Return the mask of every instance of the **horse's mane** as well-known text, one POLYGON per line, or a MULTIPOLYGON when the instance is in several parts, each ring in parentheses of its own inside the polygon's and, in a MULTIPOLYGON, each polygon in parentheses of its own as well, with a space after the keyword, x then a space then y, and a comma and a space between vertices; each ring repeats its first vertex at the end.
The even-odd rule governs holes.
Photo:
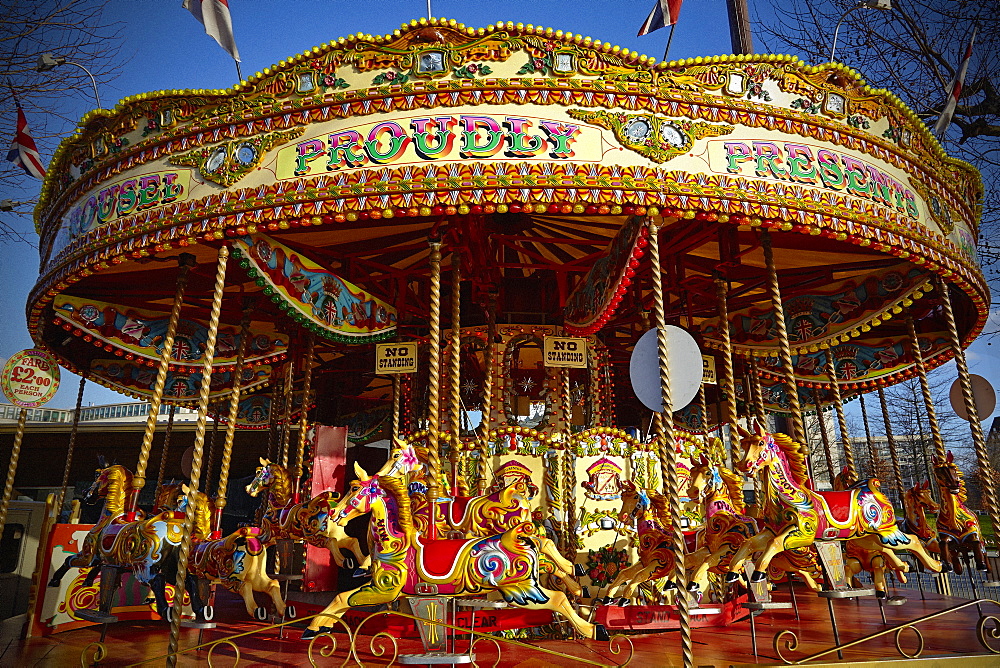
POLYGON ((719 473, 727 490, 730 501, 738 514, 745 514, 746 508, 743 493, 743 479, 738 474, 723 466, 718 466, 719 473))
POLYGON ((401 478, 388 476, 379 476, 379 483, 381 488, 393 497, 397 504, 398 514, 397 519, 405 535, 410 538, 414 535, 414 525, 408 486, 405 480, 401 478))
POLYGON ((959 480, 959 490, 956 496, 960 502, 965 503, 967 500, 967 489, 964 480, 964 474, 953 462, 948 465, 955 468, 958 480, 959 480))
POLYGON ((773 433, 771 435, 778 446, 784 454, 789 465, 789 469, 793 477, 798 484, 810 484, 810 479, 806 463, 806 458, 808 455, 808 447, 801 443, 794 441, 788 436, 782 433, 773 433))
POLYGON ((270 462, 269 465, 274 476, 274 481, 270 488, 270 494, 277 499, 283 499, 286 503, 291 496, 291 490, 290 477, 285 467, 275 462, 270 462))
POLYGON ((650 505, 654 515, 664 526, 671 526, 671 517, 668 499, 666 496, 652 489, 647 489, 645 492, 650 501, 650 505))

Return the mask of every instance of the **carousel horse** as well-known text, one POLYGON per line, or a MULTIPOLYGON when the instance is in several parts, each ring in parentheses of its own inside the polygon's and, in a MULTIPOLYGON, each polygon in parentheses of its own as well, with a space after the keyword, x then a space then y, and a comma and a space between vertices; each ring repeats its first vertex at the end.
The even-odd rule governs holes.
MULTIPOLYGON (((618 516, 623 523, 636 523, 639 561, 635 564, 620 570, 607 589, 610 597, 620 588, 624 586, 622 598, 631 598, 637 587, 646 582, 667 578, 673 574, 676 560, 673 544, 674 539, 672 519, 670 515, 666 498, 653 490, 639 488, 632 481, 624 480, 621 484, 622 507, 618 516)), ((663 588, 668 590, 676 588, 672 582, 668 581, 663 588)), ((699 586, 708 587, 707 574, 704 580, 699 586)))
MULTIPOLYGON (((155 595, 158 614, 166 617, 168 608, 165 592, 166 572, 176 567, 176 555, 182 538, 184 518, 183 513, 168 511, 130 522, 120 522, 127 492, 124 482, 132 477, 122 466, 114 465, 98 470, 95 482, 87 496, 105 497, 105 505, 101 520, 88 534, 84 541, 85 550, 89 542, 93 546, 88 554, 74 562, 72 555, 55 574, 48 585, 57 586, 68 567, 102 566, 100 598, 100 611, 109 613, 121 574, 131 570, 138 581, 149 586, 155 595)), ((202 612, 195 606, 196 614, 202 612)))
POLYGON ((255 498, 264 490, 268 490, 267 505, 261 521, 261 541, 267 547, 282 539, 301 541, 330 551, 338 567, 345 567, 346 561, 341 549, 352 552, 354 563, 348 566, 366 568, 369 558, 363 552, 357 539, 347 535, 342 527, 330 521, 330 513, 336 504, 338 496, 337 492, 325 491, 306 501, 293 504, 291 479, 285 467, 260 457, 261 466, 257 469, 256 476, 246 488, 247 493, 255 498))
MULTIPOLYGON (((485 537, 501 533, 532 519, 530 500, 538 490, 529 480, 522 480, 503 486, 493 485, 490 492, 482 496, 458 497, 438 501, 437 512, 437 528, 441 535, 458 535, 465 538, 485 537)), ((571 574, 577 570, 574 564, 564 557, 550 537, 537 535, 533 538, 539 545, 542 571, 558 578, 574 596, 579 596, 583 590, 571 574)), ((430 506, 419 480, 411 480, 411 507, 417 532, 426 535, 430 522, 430 506)), ((419 462, 405 472, 420 471, 419 462)))
MULTIPOLYGON (((692 589, 699 583, 705 581, 709 572, 722 575, 729 571, 729 563, 742 544, 758 534, 760 522, 756 519, 747 515, 742 490, 743 479, 734 472, 703 455, 692 463, 688 495, 692 499, 702 500, 705 508, 705 525, 699 533, 699 548, 688 556, 689 563, 698 564, 692 574, 692 589)), ((810 548, 802 547, 783 551, 776 556, 767 574, 772 581, 778 581, 788 573, 797 573, 811 590, 819 591, 822 578, 815 552, 810 548)))
POLYGON ((938 543, 941 557, 947 571, 953 570, 958 574, 962 574, 964 569, 962 557, 969 556, 974 560, 976 569, 984 572, 989 571, 979 523, 976 515, 965 506, 967 496, 963 476, 954 461, 953 455, 950 450, 944 460, 935 456, 933 460, 934 474, 939 486, 941 497, 940 509, 937 519, 938 543))
MULTIPOLYGON (((861 583, 856 576, 863 571, 871 573, 877 596, 883 599, 887 594, 886 571, 892 570, 900 582, 907 583, 906 573, 910 567, 898 557, 892 550, 887 548, 877 541, 873 542, 867 538, 848 540, 845 544, 845 569, 851 578, 852 586, 860 588, 861 583)), ((838 475, 834 477, 833 490, 842 492, 851 489, 856 483, 851 476, 849 469, 845 466, 838 475)))
POLYGON ((372 578, 369 584, 338 594, 328 606, 312 620, 302 637, 307 639, 329 631, 346 610, 353 606, 389 603, 402 595, 428 595, 429 591, 446 596, 478 595, 496 591, 508 602, 529 609, 546 609, 560 612, 582 636, 594 639, 608 639, 604 626, 590 624, 578 615, 563 592, 541 587, 539 568, 539 552, 533 523, 525 522, 497 535, 472 539, 428 540, 418 534, 414 525, 406 479, 391 476, 369 475, 355 463, 356 480, 332 513, 332 520, 342 526, 355 517, 371 514, 368 539, 372 555, 372 578))
POLYGON ((903 499, 904 513, 905 517, 902 523, 903 530, 915 535, 923 541, 930 552, 938 552, 937 541, 926 517, 926 511, 937 512, 940 506, 934 501, 929 485, 929 481, 925 480, 922 484, 918 483, 904 492, 903 499))
POLYGON ((931 557, 917 537, 904 533, 897 527, 892 505, 880 490, 878 480, 873 478, 859 483, 845 491, 822 492, 813 490, 806 469, 804 448, 783 434, 770 434, 758 427, 756 433, 750 433, 738 427, 743 453, 736 467, 751 476, 761 470, 765 471, 763 514, 766 526, 753 538, 745 542, 731 561, 727 581, 734 582, 739 578, 739 571, 755 549, 763 548, 751 579, 754 583, 763 581, 771 561, 777 553, 785 549, 809 546, 817 540, 848 540, 866 537, 861 546, 876 550, 883 546, 895 551, 909 550, 913 552, 929 570, 939 572, 942 566, 931 557))
MULTIPOLYGON (((248 614, 262 620, 266 617, 266 611, 258 607, 254 598, 255 591, 269 595, 278 614, 283 616, 286 606, 281 595, 279 582, 267 576, 266 569, 265 547, 260 539, 261 530, 256 527, 243 527, 224 538, 210 539, 210 502, 207 495, 198 491, 195 503, 195 522, 192 532, 192 544, 188 562, 188 573, 197 581, 196 589, 189 591, 194 610, 202 609, 209 596, 208 585, 217 582, 243 598, 248 614)), ((157 498, 157 507, 162 510, 181 511, 186 512, 189 487, 182 483, 171 483, 163 487, 157 498)), ((167 578, 177 575, 168 571, 167 578)))
POLYGON ((63 563, 53 574, 48 584, 51 588, 58 586, 66 572, 71 568, 92 569, 87 579, 87 586, 91 585, 99 570, 99 562, 96 545, 103 530, 113 523, 120 523, 125 513, 125 500, 130 489, 133 477, 129 471, 120 465, 107 466, 102 455, 99 459, 98 474, 93 483, 84 495, 83 502, 90 504, 96 503, 97 499, 104 498, 104 504, 99 519, 84 538, 79 551, 67 557, 63 563))

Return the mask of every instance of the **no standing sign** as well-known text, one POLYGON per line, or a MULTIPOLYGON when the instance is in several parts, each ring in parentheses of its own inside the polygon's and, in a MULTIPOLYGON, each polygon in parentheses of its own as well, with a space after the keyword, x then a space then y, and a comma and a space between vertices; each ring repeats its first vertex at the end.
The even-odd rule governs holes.
POLYGON ((57 391, 60 380, 60 368, 51 355, 44 351, 35 349, 28 349, 16 353, 8 359, 0 375, 0 386, 8 400, 13 404, 23 408, 35 408, 43 405, 49 401, 57 391))

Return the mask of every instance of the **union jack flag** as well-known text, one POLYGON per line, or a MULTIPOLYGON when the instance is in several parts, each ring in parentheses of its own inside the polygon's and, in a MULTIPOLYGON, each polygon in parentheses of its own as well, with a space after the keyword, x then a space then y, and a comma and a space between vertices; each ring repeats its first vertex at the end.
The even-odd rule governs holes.
POLYGON ((17 124, 16 131, 7 156, 7 160, 21 167, 30 176, 40 179, 45 179, 45 169, 42 163, 34 140, 28 131, 27 121, 19 102, 15 100, 17 111, 17 124))
POLYGON ((643 36, 661 28, 677 23, 681 6, 683 0, 656 0, 656 3, 639 30, 637 36, 643 36))

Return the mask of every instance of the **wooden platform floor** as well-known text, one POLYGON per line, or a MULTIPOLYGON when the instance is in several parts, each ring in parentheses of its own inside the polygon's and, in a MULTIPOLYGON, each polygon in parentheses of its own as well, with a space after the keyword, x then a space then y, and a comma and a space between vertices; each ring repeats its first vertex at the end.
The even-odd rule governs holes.
MULTIPOLYGON (((78 666, 82 649, 99 638, 99 626, 21 641, 16 617, 0 627, 0 666, 35 667, 78 666)), ((787 628, 798 634, 800 645, 793 658, 800 658, 834 645, 826 601, 800 592, 800 622, 790 610, 769 611, 756 618, 761 665, 782 664, 772 649, 772 636, 787 628)), ((498 666, 528 668, 547 666, 586 666, 583 660, 609 665, 621 664, 625 655, 614 657, 607 644, 590 641, 535 641, 532 648, 503 647, 498 666), (566 658, 544 653, 537 648, 547 648, 576 658, 566 658)), ((121 622, 109 627, 106 643, 109 652, 101 666, 126 666, 165 654, 168 628, 165 622, 121 622)), ((978 613, 974 606, 922 625, 925 647, 923 656, 955 657, 987 654, 975 636, 978 613)), ((723 629, 696 629, 693 634, 695 665, 720 667, 753 663, 748 620, 723 629)), ((275 630, 240 639, 241 666, 309 666, 305 642, 298 640, 299 632, 293 628, 286 639, 279 639, 275 630)), ((679 633, 673 632, 632 636, 634 654, 630 666, 653 668, 680 665, 679 633)), ((855 601, 835 601, 842 642, 885 629, 874 598, 855 601)), ((898 624, 963 602, 957 599, 928 594, 926 602, 914 595, 905 605, 885 607, 889 624, 898 624)), ((203 632, 206 641, 262 627, 262 623, 244 621, 245 611, 233 601, 218 600, 218 629, 203 632)), ((894 646, 893 634, 889 634, 845 653, 844 662, 851 663, 884 659, 901 659, 894 646)), ((388 655, 378 659, 368 651, 367 638, 362 636, 358 655, 365 666, 386 665, 388 655)), ((179 656, 179 666, 209 666, 205 650, 179 656)), ((212 656, 214 666, 232 666, 235 656, 231 648, 220 645, 212 656)), ((496 660, 496 650, 488 641, 477 645, 480 665, 493 666, 496 660)), ((180 648, 197 645, 198 631, 183 629, 180 648)), ((320 665, 341 665, 346 652, 342 646, 332 658, 317 658, 320 665)), ((904 631, 900 643, 912 653, 917 641, 912 631, 904 631)), ((421 652, 418 642, 399 640, 399 652, 421 652)), ((979 665, 1000 665, 1000 655, 995 655, 979 665)), ((988 606, 983 612, 1000 616, 1000 607, 988 606)), ((817 663, 836 662, 835 653, 817 663)), ((147 665, 164 665, 162 658, 147 665)))

